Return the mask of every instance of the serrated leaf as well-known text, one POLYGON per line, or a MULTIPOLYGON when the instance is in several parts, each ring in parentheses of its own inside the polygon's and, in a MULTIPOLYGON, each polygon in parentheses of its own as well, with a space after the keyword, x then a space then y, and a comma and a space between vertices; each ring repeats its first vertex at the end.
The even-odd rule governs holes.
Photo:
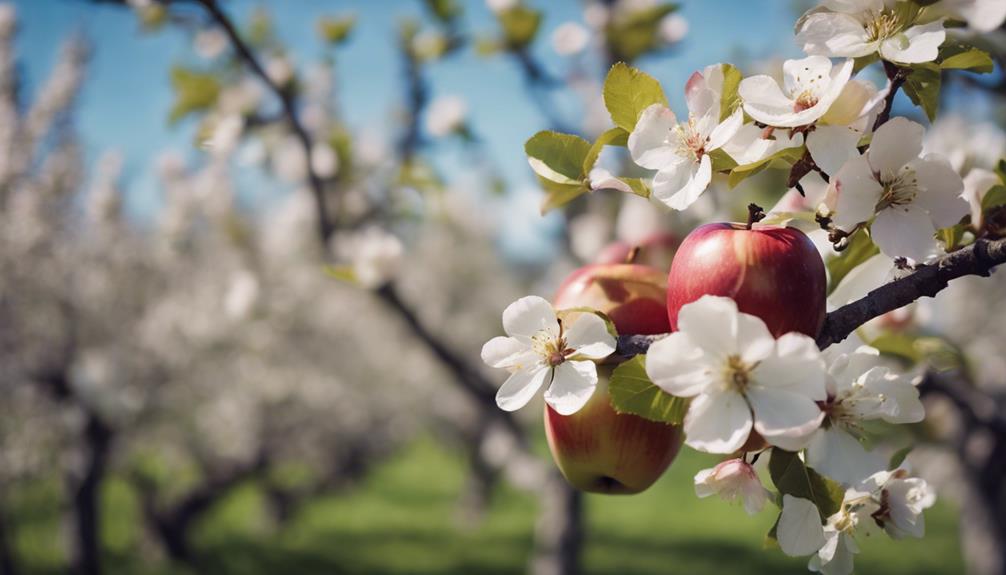
POLYGON ((613 408, 619 413, 626 413, 636 415, 648 420, 673 424, 681 424, 687 411, 689 400, 668 394, 654 384, 647 375, 645 369, 645 355, 638 355, 616 367, 611 376, 609 384, 609 392, 613 408))
POLYGON ((723 82, 721 95, 720 118, 721 123, 727 119, 741 103, 739 92, 739 85, 743 77, 741 70, 730 64, 722 64, 723 82))
POLYGON ((913 103, 922 108, 930 121, 935 121, 939 105, 939 98, 942 80, 941 72, 938 66, 933 64, 920 64, 913 67, 904 84, 904 90, 913 103))
POLYGON ((656 104, 667 106, 667 99, 659 82, 651 76, 620 61, 612 67, 606 78, 603 89, 603 100, 614 124, 627 132, 632 132, 641 112, 651 105, 656 104))
POLYGON ((769 464, 769 471, 773 481, 780 494, 785 494, 809 500, 816 505, 823 521, 840 509, 844 494, 844 490, 840 484, 821 475, 811 468, 806 466, 797 454, 773 447, 769 464))
POLYGON ((588 175, 596 163, 605 145, 622 146, 627 145, 628 133, 623 129, 619 127, 615 127, 608 130, 601 134, 594 142, 590 148, 583 162, 583 172, 588 175))
POLYGON ((581 195, 588 192, 589 188, 583 184, 559 184, 539 177, 539 181, 546 190, 547 195, 540 208, 541 214, 543 215, 554 209, 564 206, 581 195))
POLYGON ((879 249, 864 230, 860 229, 850 238, 849 245, 839 255, 829 258, 826 264, 829 274, 830 281, 828 295, 841 283, 844 277, 856 267, 863 263, 878 253, 879 249))
POLYGON ((531 163, 532 167, 540 177, 564 184, 570 184, 574 182, 581 182, 585 179, 584 162, 592 145, 584 139, 578 136, 551 131, 540 131, 530 138, 525 144, 525 151, 530 160, 538 160, 531 163), (543 165, 547 170, 540 169, 543 165))
POLYGON ((496 14, 503 31, 504 41, 510 49, 517 50, 527 47, 535 38, 541 23, 542 15, 540 11, 519 4, 496 14))
POLYGON ((960 69, 982 74, 991 73, 994 68, 994 62, 987 52, 961 41, 948 41, 939 47, 939 55, 937 61, 941 69, 960 69))

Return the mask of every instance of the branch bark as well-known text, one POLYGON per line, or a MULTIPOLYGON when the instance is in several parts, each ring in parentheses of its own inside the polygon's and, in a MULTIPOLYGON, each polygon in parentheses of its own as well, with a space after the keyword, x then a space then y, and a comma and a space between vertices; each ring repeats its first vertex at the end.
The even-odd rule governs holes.
POLYGON ((0 575, 16 575, 19 573, 16 562, 12 542, 11 533, 8 527, 7 520, 1 500, 0 501, 0 575))

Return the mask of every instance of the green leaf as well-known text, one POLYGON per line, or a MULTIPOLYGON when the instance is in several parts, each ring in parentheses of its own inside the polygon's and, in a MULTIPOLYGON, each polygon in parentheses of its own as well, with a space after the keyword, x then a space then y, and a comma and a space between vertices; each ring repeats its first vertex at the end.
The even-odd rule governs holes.
POLYGON ((578 136, 550 131, 540 131, 530 138, 525 144, 525 151, 534 170, 541 178, 564 184, 582 183, 585 178, 584 164, 592 145, 584 139, 578 136))
POLYGON ((176 66, 171 69, 170 79, 175 95, 175 100, 169 115, 169 122, 174 123, 191 113, 207 109, 214 105, 220 93, 220 85, 214 74, 199 72, 176 66))
POLYGON ((958 249, 961 245, 967 225, 959 223, 955 225, 944 228, 938 230, 936 236, 944 245, 945 251, 949 252, 958 249))
POLYGON ((1002 158, 1004 159, 1000 159, 995 169, 995 172, 999 177, 1003 184, 1006 185, 1006 158, 1002 158))
POLYGON ((838 255, 829 259, 826 263, 830 278, 829 295, 839 285, 844 277, 855 268, 878 253, 879 249, 864 230, 860 229, 850 238, 849 245, 838 255))
POLYGON ((353 284, 357 284, 358 282, 355 272, 352 266, 340 265, 341 266, 330 265, 323 267, 326 275, 340 281, 353 284))
POLYGON ((1006 185, 996 185, 987 191, 985 195, 982 199, 982 211, 984 212, 997 206, 1006 205, 1006 185))
POLYGON ((671 3, 665 3, 649 7, 625 10, 607 26, 605 38, 611 52, 617 60, 633 61, 644 54, 657 50, 666 45, 660 35, 660 24, 664 17, 678 9, 678 5, 671 3))
POLYGON ((844 494, 844 490, 840 484, 819 474, 811 468, 806 466, 797 454, 777 448, 772 448, 771 458, 769 462, 769 471, 773 481, 780 493, 809 500, 814 503, 817 507, 822 519, 826 519, 840 509, 844 494))
POLYGON ((547 196, 540 209, 542 215, 554 209, 564 206, 589 190, 587 186, 583 184, 561 184, 549 181, 539 176, 539 180, 547 192, 547 196))
POLYGON ((541 12, 522 5, 518 5, 497 13, 498 20, 503 30, 504 41, 510 49, 517 50, 527 47, 534 39, 540 26, 542 17, 541 12))
POLYGON ((922 108, 930 121, 934 121, 938 112, 940 90, 942 81, 940 69, 936 64, 919 64, 914 66, 912 71, 908 76, 904 85, 904 90, 913 103, 922 108))
POLYGON ((660 83, 651 76, 639 70, 620 62, 613 65, 606 78, 603 89, 603 96, 606 107, 614 124, 629 133, 633 130, 642 111, 654 104, 661 104, 667 107, 667 101, 660 83))
POLYGON ((647 183, 641 178, 618 178, 622 181, 629 185, 635 195, 645 198, 649 198, 651 194, 651 189, 647 183))
POLYGON ((787 166, 791 166, 802 158, 806 150, 804 146, 788 148, 780 150, 773 154, 767 157, 752 163, 737 166, 731 170, 728 180, 728 185, 733 188, 745 179, 754 175, 769 167, 774 163, 787 166))
POLYGON ((879 60, 879 53, 874 52, 866 56, 859 57, 854 59, 854 65, 853 74, 857 74, 859 72, 863 69, 879 60))
POLYGON ((730 64, 722 64, 723 82, 721 98, 720 117, 721 122, 731 115, 737 107, 741 105, 741 100, 739 94, 739 85, 743 77, 741 70, 730 64))
POLYGON ((870 342, 870 345, 876 349, 882 354, 897 357, 906 360, 910 363, 914 364, 921 360, 923 356, 915 346, 915 336, 910 335, 903 332, 885 332, 870 342))
POLYGON ((737 162, 728 154, 722 149, 717 149, 708 153, 711 160, 713 172, 729 172, 738 166, 737 162))
POLYGON ((436 19, 444 23, 449 23, 462 14, 462 10, 461 5, 455 0, 426 0, 427 7, 433 14, 436 19))
POLYGON ((937 61, 941 69, 959 69, 984 74, 993 72, 994 63, 991 57, 987 52, 961 41, 951 40, 940 46, 937 61))
POLYGON ((609 129, 598 137, 590 148, 583 162, 583 173, 588 174, 592 170, 598 159, 605 145, 623 146, 627 145, 628 132, 619 127, 609 129))
POLYGON ((338 45, 347 40, 355 24, 355 16, 349 15, 337 17, 321 17, 317 23, 317 32, 322 40, 333 46, 338 45))
POLYGON ((645 371, 645 355, 638 355, 616 367, 610 378, 609 391, 613 408, 619 413, 634 414, 648 420, 673 424, 681 424, 687 411, 688 403, 687 399, 669 395, 651 382, 645 371))
POLYGON ((910 445, 897 450, 891 457, 888 464, 888 470, 892 470, 898 468, 904 461, 907 456, 912 450, 914 446, 910 445))

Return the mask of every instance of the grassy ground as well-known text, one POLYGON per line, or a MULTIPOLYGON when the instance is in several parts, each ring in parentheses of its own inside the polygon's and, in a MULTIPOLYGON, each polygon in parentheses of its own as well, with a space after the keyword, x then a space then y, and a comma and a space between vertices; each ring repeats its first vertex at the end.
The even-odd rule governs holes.
MULTIPOLYGON (((461 528, 456 520, 456 502, 463 480, 464 462, 423 439, 372 474, 355 490, 311 502, 286 529, 277 532, 267 519, 259 493, 252 484, 237 491, 202 524, 195 537, 205 565, 199 571, 213 574, 430 573, 522 573, 531 547, 535 500, 502 486, 495 495, 491 511, 479 528, 461 528)), ((686 450, 668 474, 646 493, 631 497, 587 497, 588 537, 583 564, 587 573, 675 573, 690 574, 723 573, 769 574, 805 572, 805 563, 762 548, 763 535, 775 517, 768 511, 751 519, 740 509, 712 499, 698 500, 692 492, 691 477, 710 460, 686 450)), ((934 574, 962 573, 956 530, 956 515, 948 505, 939 504, 927 514, 928 534, 922 541, 866 541, 857 564, 857 574, 934 574)), ((125 485, 113 482, 105 494, 108 517, 103 530, 113 574, 174 574, 185 572, 146 558, 139 532, 135 501, 125 485)), ((61 562, 57 535, 58 521, 52 490, 42 486, 18 500, 15 511, 18 521, 17 544, 28 573, 59 573, 61 562)))

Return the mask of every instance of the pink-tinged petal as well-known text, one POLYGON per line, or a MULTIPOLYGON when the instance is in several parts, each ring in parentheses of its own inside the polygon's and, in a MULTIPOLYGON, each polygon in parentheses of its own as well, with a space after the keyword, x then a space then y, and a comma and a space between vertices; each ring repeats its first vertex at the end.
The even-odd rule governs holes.
POLYGON ((557 412, 562 415, 570 415, 580 410, 589 400, 595 390, 598 380, 595 363, 588 361, 566 361, 555 368, 552 382, 544 395, 545 401, 557 412))
POLYGON ((752 426, 752 419, 749 406, 741 395, 731 390, 720 393, 698 395, 691 403, 684 421, 684 429, 686 436, 686 444, 699 451, 714 453, 731 453, 739 449, 746 442, 752 426))
POLYGON ((497 405, 505 411, 514 411, 526 405, 551 375, 552 370, 546 366, 539 369, 531 371, 518 371, 513 373, 504 383, 497 392, 496 399, 497 405))
POLYGON ((923 126, 904 117, 895 117, 884 124, 875 132, 868 151, 869 163, 873 170, 879 173, 884 181, 889 181, 905 166, 917 158, 922 151, 924 131, 923 126))
POLYGON ((886 60, 906 64, 913 64, 933 61, 937 58, 940 45, 947 39, 942 20, 938 20, 927 24, 911 27, 903 33, 882 42, 880 48, 880 54, 886 60))
POLYGON ((858 130, 845 126, 818 125, 807 137, 807 147, 816 164, 827 174, 832 175, 836 174, 846 162, 860 154, 856 146, 863 134, 858 130))
POLYGON ((544 330, 556 335, 558 334, 558 322, 552 305, 546 299, 536 296, 526 296, 512 303, 504 310, 502 318, 504 330, 509 336, 529 338, 544 330))
POLYGON ((686 101, 689 111, 693 109, 692 100, 701 92, 707 89, 705 78, 701 72, 696 71, 691 75, 686 83, 685 90, 686 101))
POLYGON ((803 21, 802 26, 796 36, 796 41, 807 54, 836 57, 847 57, 854 58, 868 55, 877 50, 876 42, 871 42, 862 24, 855 18, 847 14, 822 12, 808 15, 803 21))
POLYGON ((913 203, 928 212, 936 228, 945 228, 956 224, 971 210, 967 200, 963 196, 964 185, 960 176, 943 156, 931 154, 914 162, 912 166, 917 176, 919 192, 913 203))
POLYGON ((681 307, 678 317, 678 331, 687 335, 690 341, 709 355, 711 362, 723 361, 728 355, 738 354, 738 318, 740 314, 734 300, 724 297, 707 295, 681 307))
POLYGON ((705 391, 710 384, 714 383, 716 375, 709 358, 701 348, 694 344, 688 335, 680 331, 671 334, 667 337, 656 342, 651 345, 645 359, 645 366, 647 374, 653 383, 668 393, 681 397, 692 397, 705 391))
POLYGON ((936 252, 937 244, 934 237, 936 230, 928 213, 911 204, 900 206, 894 206, 879 213, 871 227, 871 235, 875 243, 884 254, 892 258, 901 257, 909 258, 917 262, 923 262, 931 255, 936 252))
POLYGON ((525 340, 509 337, 497 336, 485 343, 481 352, 481 359, 488 365, 495 368, 510 368, 519 369, 536 361, 537 355, 529 347, 529 343, 525 340))
POLYGON ((697 200, 709 185, 712 176, 711 161, 708 155, 704 155, 698 165, 693 162, 685 162, 660 171, 655 176, 653 180, 653 195, 659 200, 671 208, 677 210, 684 210, 697 200))
POLYGON ((688 94, 687 105, 690 117, 701 117, 710 114, 714 114, 717 121, 719 117, 719 111, 720 102, 718 97, 715 93, 708 89, 702 89, 700 90, 695 90, 688 94))
POLYGON ((805 556, 817 552, 825 543, 824 533, 819 511, 814 503, 809 500, 784 494, 782 512, 780 516, 777 528, 777 539, 783 552, 791 556, 805 556))
POLYGON ((610 355, 615 351, 616 343, 614 338, 608 331, 605 321, 593 313, 582 313, 576 318, 564 333, 567 346, 575 351, 575 356, 592 359, 602 359, 610 355))
POLYGON ((814 400, 800 393, 794 393, 784 388, 752 387, 747 390, 747 398, 754 413, 754 428, 770 443, 774 444, 774 438, 780 436, 790 439, 809 439, 809 435, 819 427, 824 415, 814 400))
POLYGON ((743 112, 739 107, 726 119, 712 130, 706 148, 707 151, 712 151, 722 147, 735 136, 743 124, 743 112))
POLYGON ((865 156, 858 156, 848 161, 834 176, 835 206, 835 213, 832 217, 834 224, 841 229, 848 231, 853 229, 857 224, 868 220, 874 215, 875 207, 883 192, 881 184, 877 181, 865 156))
POLYGON ((671 110, 659 104, 653 104, 643 111, 628 138, 627 146, 634 162, 642 167, 650 169, 661 169, 667 166, 682 161, 678 155, 676 146, 673 142, 673 131, 677 125, 676 117, 671 110))

